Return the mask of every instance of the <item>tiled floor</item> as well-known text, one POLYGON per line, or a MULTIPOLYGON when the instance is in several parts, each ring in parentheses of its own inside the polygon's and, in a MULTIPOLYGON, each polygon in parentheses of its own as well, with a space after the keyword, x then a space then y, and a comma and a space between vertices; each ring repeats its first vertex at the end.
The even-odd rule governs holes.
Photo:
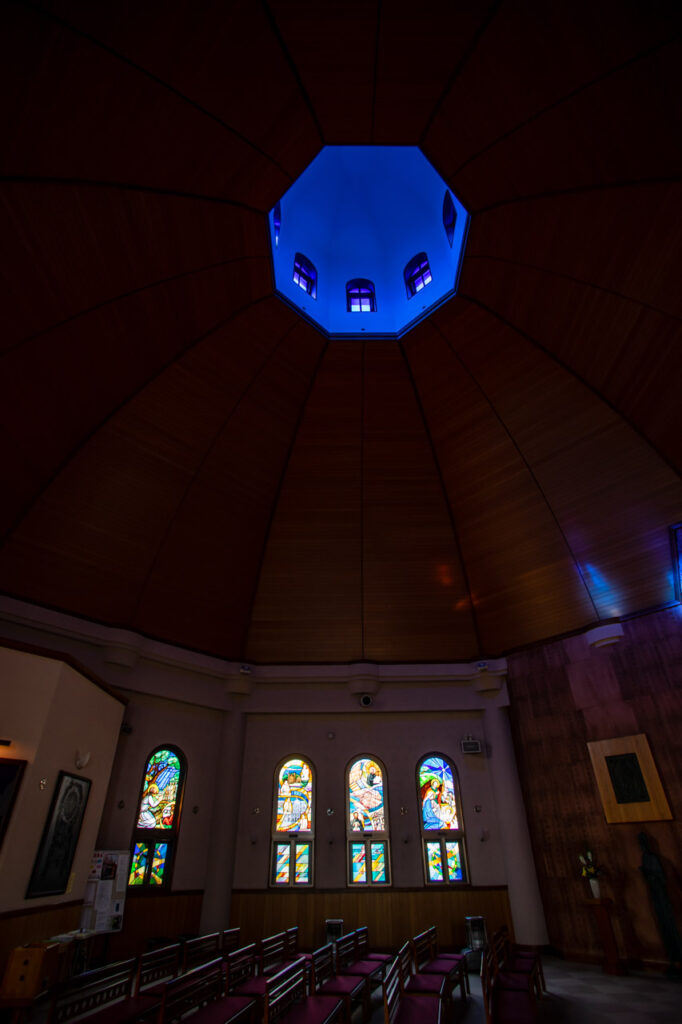
MULTIPOLYGON (((538 1005, 538 1024, 680 1024, 682 1020, 682 980, 671 980, 660 974, 646 973, 617 977, 604 974, 599 967, 572 963, 546 956, 543 962, 548 991, 538 1005)), ((456 1024, 486 1024, 479 977, 470 974, 471 994, 464 1009, 456 998, 456 1024)), ((376 991, 374 997, 371 1024, 383 1024, 383 1009, 380 1003, 380 992, 376 991)))

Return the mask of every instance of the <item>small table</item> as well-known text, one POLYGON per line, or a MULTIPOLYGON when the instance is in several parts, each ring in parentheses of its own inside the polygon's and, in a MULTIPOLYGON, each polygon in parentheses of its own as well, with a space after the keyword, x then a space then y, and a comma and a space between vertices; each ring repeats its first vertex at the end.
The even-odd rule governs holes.
POLYGON ((627 974, 627 971, 619 955, 611 918, 613 904, 613 900, 609 898, 601 898, 597 899, 593 898, 583 902, 584 906, 588 907, 593 913, 598 930, 601 943, 605 954, 602 966, 603 973, 618 975, 627 974))

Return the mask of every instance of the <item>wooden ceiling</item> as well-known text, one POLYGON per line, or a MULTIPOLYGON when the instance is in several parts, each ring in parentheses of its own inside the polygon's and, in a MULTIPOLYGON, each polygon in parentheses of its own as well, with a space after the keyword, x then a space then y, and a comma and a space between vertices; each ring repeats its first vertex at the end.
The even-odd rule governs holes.
POLYGON ((446 661, 491 656, 674 600, 669 526, 682 520, 682 292, 680 285, 682 174, 679 4, 633 0, 468 3, 439 0, 423 9, 395 0, 294 4, 290 2, 22 0, 5 4, 0 63, 0 209, 5 289, 0 362, 0 440, 4 485, 0 513, 1 592, 224 657, 255 662, 446 661), (473 215, 458 296, 400 341, 329 341, 273 296, 265 214, 324 144, 418 144, 473 215))

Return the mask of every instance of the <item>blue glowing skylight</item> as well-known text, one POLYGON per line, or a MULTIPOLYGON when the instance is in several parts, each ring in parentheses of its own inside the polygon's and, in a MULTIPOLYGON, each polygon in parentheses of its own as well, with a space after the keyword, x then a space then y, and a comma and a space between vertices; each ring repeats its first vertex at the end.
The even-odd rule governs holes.
POLYGON ((326 146, 269 213, 276 293, 332 337, 368 334, 398 337, 455 294, 468 226, 468 214, 418 147, 326 146))

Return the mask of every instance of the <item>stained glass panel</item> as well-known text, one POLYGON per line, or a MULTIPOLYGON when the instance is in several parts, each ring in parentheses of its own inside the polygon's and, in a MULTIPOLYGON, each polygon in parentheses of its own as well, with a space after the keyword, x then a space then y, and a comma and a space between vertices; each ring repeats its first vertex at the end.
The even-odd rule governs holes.
POLYGON ((147 844, 141 843, 136 843, 134 849, 131 864, 128 886, 143 885, 144 883, 149 855, 149 848, 147 844))
POLYGON ((429 881, 434 882, 443 881, 444 879, 440 842, 426 842, 428 874, 429 881))
POLYGON ((458 829, 458 823, 454 781, 451 768, 441 757, 431 756, 423 761, 419 768, 419 784, 422 812, 423 829, 430 830, 458 829))
POLYGON ((372 842, 371 845, 371 861, 372 881, 376 883, 387 883, 386 851, 386 843, 376 843, 372 842))
POLYGON ((310 843, 297 844, 295 852, 295 871, 294 880, 295 884, 308 884, 310 879, 310 843))
POLYGON ((148 762, 145 774, 144 786, 138 816, 137 827, 147 829, 170 829, 173 825, 181 767, 177 755, 171 751, 163 749, 155 752, 148 762))
POLYGON ((367 875, 365 843, 351 843, 351 881, 354 883, 366 883, 367 879, 367 875))
POLYGON ((288 884, 290 876, 290 853, 291 849, 289 843, 276 843, 275 884, 288 884))
POLYGON ((151 872, 149 880, 149 884, 154 885, 162 885, 167 856, 168 847, 168 843, 157 843, 154 848, 151 872))
POLYGON ((299 759, 293 759, 286 762, 282 767, 279 774, 276 825, 276 831, 283 832, 308 831, 312 830, 312 774, 309 764, 299 759))
POLYGON ((460 855, 460 846, 459 842, 447 841, 445 845, 446 849, 446 856, 449 881, 459 881, 463 880, 463 874, 460 855))
POLYGON ((382 772, 379 766, 369 758, 361 758, 350 767, 348 783, 349 805, 349 827, 354 831, 386 831, 384 811, 384 789, 382 772))

